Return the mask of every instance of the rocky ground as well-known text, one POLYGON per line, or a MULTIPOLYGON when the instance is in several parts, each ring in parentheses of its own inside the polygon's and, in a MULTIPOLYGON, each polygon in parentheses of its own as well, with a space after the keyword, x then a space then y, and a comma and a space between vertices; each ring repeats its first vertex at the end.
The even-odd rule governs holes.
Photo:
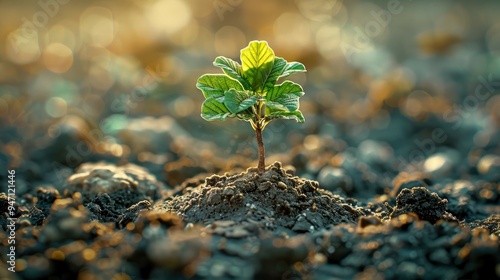
MULTIPOLYGON (((158 174, 164 174, 164 178, 159 178, 145 167, 130 163, 84 163, 62 182, 54 179, 52 185, 42 185, 17 197, 15 206, 16 248, 16 274, 8 272, 6 262, 2 262, 1 278, 24 279, 264 279, 419 279, 494 279, 500 277, 500 221, 498 176, 479 180, 451 180, 446 183, 428 171, 401 172, 394 177, 389 187, 383 187, 384 178, 373 171, 375 164, 362 164, 361 160, 344 158, 340 165, 331 164, 335 157, 316 171, 316 180, 309 179, 312 168, 308 158, 324 153, 323 148, 298 152, 288 159, 293 165, 276 162, 268 166, 265 173, 259 174, 255 168, 212 175, 209 170, 217 170, 218 159, 213 159, 211 164, 199 165, 195 158, 187 163, 168 164, 158 174), (174 177, 178 185, 169 184, 174 177)), ((0 195, 2 258, 7 254, 8 197, 4 193, 0 195)), ((500 165, 494 156, 488 162, 486 174, 500 165)), ((33 184, 19 175, 18 184, 33 184)), ((36 172, 28 168, 20 172, 36 172)), ((318 136, 317 141, 327 141, 318 136)))

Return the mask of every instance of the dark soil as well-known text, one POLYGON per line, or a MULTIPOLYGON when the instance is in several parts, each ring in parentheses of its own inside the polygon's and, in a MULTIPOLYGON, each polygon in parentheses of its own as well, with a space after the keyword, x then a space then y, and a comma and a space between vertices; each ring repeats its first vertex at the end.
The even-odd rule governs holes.
POLYGON ((290 229, 296 232, 306 232, 324 228, 330 225, 337 225, 343 223, 355 223, 363 213, 362 209, 354 207, 346 203, 345 199, 319 188, 318 182, 299 178, 292 175, 293 171, 283 169, 280 163, 276 162, 260 175, 254 167, 245 172, 231 176, 227 175, 220 176, 216 175, 207 178, 203 184, 193 188, 186 188, 182 196, 176 196, 155 208, 176 213, 186 221, 192 223, 208 224, 220 220, 230 220, 238 224, 243 223, 253 226, 258 225, 260 229, 274 230, 278 227, 290 229))
MULTIPOLYGON (((334 194, 321 188, 317 182, 294 176, 294 169, 284 169, 278 161, 269 167, 260 175, 255 168, 233 175, 225 174, 187 180, 177 189, 169 190, 152 175, 136 165, 86 164, 70 177, 62 192, 52 188, 40 188, 32 195, 25 195, 23 201, 17 205, 16 237, 19 277, 30 279, 46 279, 55 274, 60 279, 129 277, 135 279, 335 279, 399 279, 402 274, 409 279, 494 279, 499 277, 498 265, 500 261, 500 217, 497 213, 483 218, 476 212, 458 211, 467 218, 458 220, 452 213, 448 199, 442 198, 422 181, 401 184, 395 190, 396 197, 382 196, 368 203, 334 194)), ((0 198, 2 214, 2 241, 7 239, 7 197, 3 194, 0 198)), ((453 202, 456 190, 451 192, 444 191, 453 202)), ((1 277, 13 277, 10 273, 1 277)))

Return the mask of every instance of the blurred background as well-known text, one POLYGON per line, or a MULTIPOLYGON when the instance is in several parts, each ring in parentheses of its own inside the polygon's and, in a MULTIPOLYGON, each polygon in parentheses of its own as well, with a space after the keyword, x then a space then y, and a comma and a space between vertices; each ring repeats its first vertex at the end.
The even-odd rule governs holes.
POLYGON ((278 56, 304 63, 309 72, 290 78, 304 86, 306 94, 301 100, 301 108, 306 118, 305 124, 279 120, 269 125, 264 133, 269 165, 274 158, 294 166, 301 176, 317 178, 325 167, 348 169, 349 162, 359 160, 364 163, 355 165, 365 181, 384 173, 389 178, 405 170, 419 170, 442 177, 451 174, 461 177, 489 174, 491 165, 498 164, 498 127, 500 123, 500 30, 500 1, 357 1, 323 0, 268 1, 260 0, 150 0, 144 1, 0 0, 0 169, 15 168, 22 177, 18 187, 27 190, 32 182, 58 184, 83 162, 102 161, 117 163, 132 162, 145 167, 172 186, 200 173, 223 172, 255 165, 256 146, 250 125, 240 121, 206 122, 199 117, 203 95, 195 86, 197 78, 204 73, 221 73, 212 63, 216 56, 223 55, 239 61, 239 51, 252 40, 267 40, 278 56))

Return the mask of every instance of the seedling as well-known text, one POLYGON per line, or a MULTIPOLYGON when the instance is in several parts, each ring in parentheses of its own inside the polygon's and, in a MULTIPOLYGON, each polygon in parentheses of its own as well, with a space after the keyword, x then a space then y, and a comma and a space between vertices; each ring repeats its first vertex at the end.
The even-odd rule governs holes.
POLYGON ((278 79, 283 78, 295 73, 306 71, 304 65, 298 62, 288 62, 284 59, 276 56, 266 41, 251 41, 247 47, 240 51, 241 66, 238 62, 222 56, 217 57, 213 64, 221 68, 224 74, 204 74, 197 80, 197 88, 201 90, 206 99, 203 103, 201 109, 201 117, 207 121, 224 120, 228 118, 236 118, 249 122, 255 132, 259 154, 258 169, 260 173, 265 172, 265 151, 262 139, 262 132, 271 121, 277 119, 293 119, 302 124, 305 120, 299 109, 299 98, 304 94, 302 86, 289 80, 277 85, 278 79))

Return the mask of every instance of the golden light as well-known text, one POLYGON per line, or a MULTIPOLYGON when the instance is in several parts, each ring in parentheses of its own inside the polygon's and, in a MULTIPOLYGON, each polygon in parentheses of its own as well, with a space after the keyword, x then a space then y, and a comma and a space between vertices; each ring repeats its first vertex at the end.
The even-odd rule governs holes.
POLYGON ((65 45, 58 43, 53 43, 46 47, 43 53, 43 62, 47 69, 55 73, 63 73, 68 71, 71 67, 73 63, 73 54, 72 50, 65 45))
POLYGON ((85 10, 80 19, 80 36, 84 42, 91 45, 104 47, 107 46, 113 42, 115 33, 115 23, 113 19, 113 14, 111 10, 101 7, 92 7, 85 10))
POLYGON ((334 24, 325 24, 317 30, 315 35, 316 45, 320 53, 324 58, 329 59, 335 58, 342 54, 340 47, 342 40, 342 31, 340 27, 334 24))
POLYGON ((231 26, 224 26, 218 30, 215 34, 215 39, 214 43, 215 49, 218 55, 224 55, 231 54, 236 56, 239 55, 239 51, 246 43, 246 37, 244 33, 239 29, 235 27, 231 26))
POLYGON ((44 37, 46 45, 50 45, 52 43, 60 43, 66 46, 72 50, 74 51, 77 43, 76 44, 76 39, 75 35, 72 30, 65 25, 64 25, 59 24, 54 26, 48 30, 44 37))
POLYGON ((23 29, 24 28, 19 28, 9 34, 5 42, 6 46, 6 50, 7 56, 9 60, 17 64, 28 64, 36 61, 40 56, 41 52, 38 40, 38 32, 36 31, 29 32, 23 29))
POLYGON ((160 35, 171 35, 179 31, 188 24, 191 19, 191 12, 188 6, 185 2, 178 0, 160 0, 155 3, 148 8, 146 12, 146 16, 150 23, 154 31, 160 35))
POLYGON ((96 252, 93 249, 87 248, 83 250, 82 253, 83 258, 88 262, 92 261, 94 260, 96 256, 96 252))
POLYGON ((186 117, 192 114, 195 108, 195 105, 191 99, 192 98, 184 97, 180 97, 174 101, 174 109, 177 116, 182 117, 186 117))
POLYGON ((276 39, 276 43, 280 45, 281 48, 290 48, 293 46, 297 53, 299 53, 301 49, 307 49, 311 44, 311 35, 310 28, 308 22, 304 17, 297 13, 286 12, 277 19, 274 24, 274 35, 276 39), (294 32, 290 32, 291 29, 294 32))
POLYGON ((302 15, 308 19, 314 21, 329 21, 338 14, 342 10, 346 10, 341 0, 297 0, 296 3, 302 15))

